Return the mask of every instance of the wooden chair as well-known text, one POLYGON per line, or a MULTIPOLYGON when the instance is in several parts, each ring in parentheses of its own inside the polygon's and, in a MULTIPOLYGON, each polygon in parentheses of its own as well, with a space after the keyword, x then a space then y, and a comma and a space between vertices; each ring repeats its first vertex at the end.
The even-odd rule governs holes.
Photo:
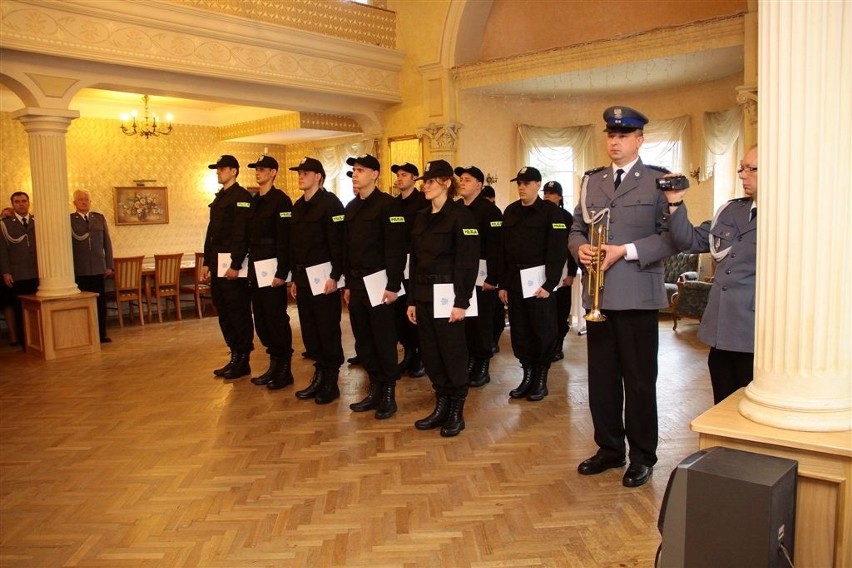
POLYGON ((194 283, 190 286, 188 285, 179 287, 181 294, 190 294, 194 296, 195 309, 200 320, 203 316, 203 300, 210 300, 212 305, 212 297, 209 282, 202 281, 202 274, 204 262, 204 253, 196 251, 195 257, 194 283))
POLYGON ((142 289, 142 272, 143 256, 134 257, 114 258, 115 299, 120 325, 123 329, 123 317, 122 302, 129 302, 129 314, 131 321, 133 317, 132 305, 135 300, 137 306, 140 324, 144 326, 144 317, 142 307, 143 294, 142 289))
MULTIPOLYGON (((155 269, 153 292, 156 302, 157 307, 158 321, 162 324, 162 315, 161 298, 168 310, 167 300, 171 299, 175 306, 178 321, 182 319, 180 305, 180 277, 182 253, 162 255, 154 255, 155 269)), ((149 304, 149 320, 151 317, 151 307, 149 304)))

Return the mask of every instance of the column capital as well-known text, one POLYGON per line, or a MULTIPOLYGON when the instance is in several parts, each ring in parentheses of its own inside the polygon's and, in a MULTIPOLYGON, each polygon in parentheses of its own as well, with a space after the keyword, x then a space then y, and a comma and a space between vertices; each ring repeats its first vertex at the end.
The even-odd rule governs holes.
POLYGON ((44 108, 32 107, 26 107, 13 112, 10 116, 14 119, 17 119, 23 126, 26 132, 31 133, 41 132, 65 134, 72 121, 80 116, 79 111, 67 109, 44 108))
POLYGON ((418 129, 417 136, 422 139, 427 138, 432 152, 449 153, 454 153, 455 151, 461 125, 456 123, 437 124, 432 123, 418 129))

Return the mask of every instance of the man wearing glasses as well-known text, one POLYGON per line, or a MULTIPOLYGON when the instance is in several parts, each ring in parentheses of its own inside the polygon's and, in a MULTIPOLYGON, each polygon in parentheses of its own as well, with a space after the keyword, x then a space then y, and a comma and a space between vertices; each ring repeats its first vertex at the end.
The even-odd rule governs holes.
POLYGON ((669 228, 673 241, 680 250, 692 253, 710 252, 717 264, 708 303, 701 321, 698 334, 699 339, 711 346, 708 360, 715 405, 751 382, 753 376, 757 231, 757 146, 748 151, 743 158, 738 173, 746 196, 728 201, 719 208, 712 222, 707 221, 694 228, 688 219, 686 208, 681 202, 685 191, 665 192, 669 202, 669 228))

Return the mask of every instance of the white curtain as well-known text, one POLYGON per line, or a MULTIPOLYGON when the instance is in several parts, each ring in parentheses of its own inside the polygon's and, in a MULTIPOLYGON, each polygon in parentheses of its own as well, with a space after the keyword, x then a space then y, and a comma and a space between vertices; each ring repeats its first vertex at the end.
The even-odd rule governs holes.
POLYGON ((564 193, 563 198, 566 204, 574 203, 583 173, 591 167, 593 159, 593 127, 589 125, 559 128, 538 127, 527 125, 518 125, 518 151, 519 167, 530 165, 539 169, 542 173, 544 181, 555 180, 562 184, 564 193))
POLYGON ((718 112, 705 112, 703 120, 704 136, 704 145, 703 160, 701 167, 700 181, 704 181, 714 176, 716 164, 720 161, 721 157, 731 152, 736 141, 741 138, 742 124, 742 109, 738 105, 726 111, 718 112))
POLYGON ((344 204, 351 200, 353 196, 349 179, 346 175, 348 168, 346 161, 349 157, 373 153, 375 140, 371 139, 352 142, 316 149, 316 156, 323 164, 326 174, 325 188, 338 196, 344 204))
POLYGON ((644 129, 644 142, 640 152, 644 164, 663 166, 675 172, 687 173, 689 164, 685 162, 689 154, 687 146, 688 137, 687 130, 690 124, 690 117, 687 115, 666 120, 656 120, 649 123, 644 129))

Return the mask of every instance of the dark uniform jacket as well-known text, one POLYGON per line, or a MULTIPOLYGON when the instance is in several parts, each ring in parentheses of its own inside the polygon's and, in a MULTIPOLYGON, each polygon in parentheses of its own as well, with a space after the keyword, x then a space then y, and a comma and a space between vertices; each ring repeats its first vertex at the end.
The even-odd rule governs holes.
POLYGON ((18 281, 25 280, 30 280, 38 278, 37 252, 35 236, 34 218, 30 215, 27 229, 25 230, 22 223, 18 220, 17 215, 1 220, 0 235, 0 274, 11 274, 14 280, 18 281))
POLYGON ((258 194, 255 198, 248 225, 249 258, 252 262, 273 258, 277 258, 277 267, 275 277, 285 280, 291 270, 290 263, 290 224, 293 208, 291 199, 281 190, 273 186, 265 195, 258 194))
MULTIPOLYGON (((667 233, 668 202, 663 193, 656 188, 656 179, 662 177, 668 170, 645 166, 640 159, 624 176, 619 188, 615 189, 611 166, 591 171, 587 184, 586 203, 590 215, 608 207, 610 220, 607 243, 612 245, 635 244, 638 256, 638 261, 617 260, 605 273, 605 284, 600 302, 601 309, 620 310, 640 309, 655 310, 668 306, 664 285, 664 259, 677 251, 667 233)), ((569 248, 576 260, 579 247, 588 242, 588 225, 584 220, 579 203, 574 212, 574 221, 569 238, 569 248)), ((583 290, 584 307, 592 308, 588 290, 583 290)))
POLYGON ((309 201, 305 201, 304 196, 300 197, 294 205, 291 223, 291 256, 293 268, 293 281, 300 286, 309 286, 305 268, 330 261, 332 267, 330 277, 336 281, 343 273, 343 232, 344 208, 337 196, 321 187, 309 201))
POLYGON ((718 256, 727 250, 727 254, 717 264, 708 302, 699 326, 698 337, 705 343, 720 350, 754 353, 756 263, 757 245, 757 219, 750 219, 752 201, 746 197, 729 201, 719 211, 714 222, 707 221, 695 229, 689 221, 686 205, 681 205, 669 219, 669 229, 676 246, 683 251, 692 253, 711 252, 718 256), (713 251, 710 242, 711 234, 713 238, 713 251))
POLYGON ((70 214, 70 222, 72 233, 72 246, 75 276, 89 276, 105 274, 106 269, 113 269, 113 253, 112 246, 105 217, 100 213, 89 211, 87 223, 82 214, 75 212, 70 214))
POLYGON ((248 251, 247 229, 253 199, 251 194, 236 182, 233 185, 216 193, 214 200, 210 205, 210 220, 207 230, 204 247, 204 265, 214 269, 218 266, 218 253, 231 253, 231 263, 230 268, 236 270, 240 269, 248 251))
POLYGON ((520 270, 545 265, 545 281, 541 287, 551 293, 560 281, 563 267, 567 257, 566 237, 568 228, 557 206, 550 202, 537 197, 534 203, 525 207, 519 200, 511 204, 505 209, 503 217, 503 255, 502 259, 503 267, 500 288, 516 292, 521 292, 520 270))
POLYGON ((411 232, 417 213, 428 208, 430 204, 421 191, 414 189, 408 197, 403 199, 401 194, 395 198, 399 201, 400 213, 405 220, 404 236, 406 253, 410 250, 410 244, 411 232))
MULTIPOLYGON (((567 276, 571 277, 576 276, 579 265, 571 254, 567 254, 567 276)), ((571 213, 559 206, 559 209, 566 227, 571 227, 573 222, 573 217, 571 213)), ((569 231, 566 231, 566 249, 567 246, 569 231)))
POLYGON ((480 259, 485 259, 487 274, 485 282, 492 286, 498 286, 503 268, 501 261, 502 233, 503 216, 498 207, 480 194, 467 208, 476 218, 480 241, 480 259))
POLYGON ((417 215, 412 232, 411 259, 409 269, 413 291, 409 295, 408 304, 413 306, 415 301, 433 302, 433 284, 442 283, 453 283, 455 298, 454 307, 466 309, 470 306, 470 298, 473 293, 477 274, 480 245, 476 220, 466 207, 448 199, 439 212, 433 214, 430 209, 423 210, 417 215))
POLYGON ((362 278, 383 269, 387 272, 388 282, 385 289, 392 292, 399 292, 405 261, 405 220, 400 211, 399 201, 375 188, 365 200, 357 197, 348 203, 345 209, 344 242, 344 271, 348 288, 364 289, 362 278))

